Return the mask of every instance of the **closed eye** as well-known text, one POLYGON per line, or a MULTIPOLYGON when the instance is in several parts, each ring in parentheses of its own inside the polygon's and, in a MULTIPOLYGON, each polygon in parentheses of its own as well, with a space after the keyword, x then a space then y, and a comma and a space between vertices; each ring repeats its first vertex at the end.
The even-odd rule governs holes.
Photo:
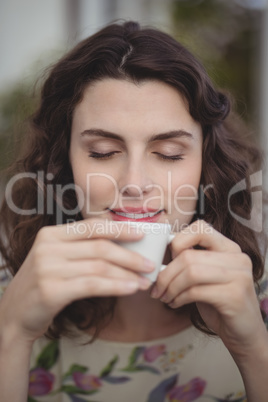
POLYGON ((92 151, 89 153, 89 157, 97 159, 108 159, 114 155, 120 152, 118 151, 113 151, 106 153, 100 153, 92 151))
POLYGON ((152 152, 156 155, 161 159, 163 160, 170 161, 174 161, 181 160, 183 159, 183 155, 182 154, 172 155, 169 156, 169 155, 162 154, 158 152, 152 152))

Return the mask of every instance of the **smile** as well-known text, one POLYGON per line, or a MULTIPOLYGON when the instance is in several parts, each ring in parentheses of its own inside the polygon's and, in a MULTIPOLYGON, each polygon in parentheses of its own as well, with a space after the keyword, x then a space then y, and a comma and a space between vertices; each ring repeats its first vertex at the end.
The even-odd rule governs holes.
POLYGON ((109 209, 110 213, 112 214, 113 220, 121 220, 144 221, 151 222, 157 220, 161 212, 163 212, 163 209, 161 210, 156 211, 152 212, 125 212, 117 210, 113 210, 109 209))

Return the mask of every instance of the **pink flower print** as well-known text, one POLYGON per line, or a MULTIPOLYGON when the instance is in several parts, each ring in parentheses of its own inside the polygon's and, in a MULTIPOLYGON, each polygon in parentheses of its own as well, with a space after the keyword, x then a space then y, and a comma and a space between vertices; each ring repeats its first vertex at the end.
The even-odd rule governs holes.
POLYGON ((83 390, 88 391, 94 390, 100 388, 102 384, 100 380, 97 376, 91 375, 87 375, 81 372, 79 372, 77 371, 72 374, 76 386, 83 390))
POLYGON ((260 306, 262 310, 263 310, 267 317, 268 315, 268 298, 265 298, 261 301, 260 306))
POLYGON ((46 370, 42 368, 37 368, 30 371, 29 384, 29 388, 28 392, 29 396, 36 396, 47 395, 52 389, 55 377, 55 376, 46 370))
POLYGON ((167 346, 159 344, 161 345, 157 345, 146 348, 143 353, 143 358, 144 356, 145 361, 150 363, 155 361, 158 357, 164 353, 166 349, 166 347, 167 346))
POLYGON ((169 392, 168 397, 170 402, 191 402, 195 400, 200 396, 202 395, 204 390, 206 386, 206 382, 200 378, 195 378, 191 380, 191 381, 184 385, 175 387, 169 392))

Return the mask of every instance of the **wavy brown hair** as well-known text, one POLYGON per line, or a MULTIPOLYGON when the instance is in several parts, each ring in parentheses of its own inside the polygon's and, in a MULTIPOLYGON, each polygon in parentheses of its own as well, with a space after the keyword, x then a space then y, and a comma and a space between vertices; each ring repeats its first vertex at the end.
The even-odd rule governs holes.
MULTIPOLYGON (((81 213, 70 214, 65 212, 74 209, 77 204, 75 191, 65 191, 62 204, 58 199, 55 191, 56 185, 64 186, 73 182, 72 172, 68 157, 72 117, 75 107, 82 99, 85 88, 92 82, 106 78, 127 79, 136 82, 147 80, 158 80, 172 86, 187 100, 191 117, 201 124, 203 132, 203 163, 201 183, 205 191, 203 200, 194 219, 203 218, 223 234, 239 244, 243 252, 247 253, 252 260, 254 281, 260 279, 263 273, 264 264, 257 237, 255 232, 235 219, 228 209, 228 195, 231 188, 243 180, 249 184, 250 174, 259 168, 260 154, 255 148, 245 140, 245 129, 231 110, 231 105, 227 95, 215 88, 202 65, 187 49, 167 34, 151 28, 141 28, 135 21, 122 24, 112 24, 79 43, 76 47, 54 65, 43 85, 39 108, 30 120, 29 130, 25 149, 9 171, 9 175, 27 172, 33 173, 33 177, 18 180, 12 189, 12 199, 15 205, 28 210, 36 207, 40 192, 45 201, 50 196, 48 192, 54 189, 53 214, 46 211, 24 215, 16 213, 9 208, 7 200, 2 203, 0 227, 1 233, 0 249, 6 265, 15 276, 29 252, 38 231, 43 226, 64 223, 69 219, 81 220, 81 213), (36 175, 38 171, 43 173, 43 180, 39 181, 36 175)), ((48 336, 55 337, 68 333, 71 323, 80 329, 96 328, 98 333, 106 318, 112 316, 115 298, 89 298, 71 303, 57 315, 48 331, 48 336)), ((249 219, 252 207, 250 190, 246 188, 232 197, 232 210, 245 219, 249 219)), ((191 304, 188 308, 194 325, 198 328, 209 333, 195 305, 191 304)))

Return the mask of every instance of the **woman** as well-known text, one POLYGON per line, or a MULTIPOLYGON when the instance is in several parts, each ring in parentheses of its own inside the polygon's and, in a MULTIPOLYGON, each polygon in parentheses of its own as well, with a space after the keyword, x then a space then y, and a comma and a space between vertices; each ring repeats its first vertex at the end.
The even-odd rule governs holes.
POLYGON ((1 213, 1 251, 7 266, 14 276, 3 295, 0 305, 0 389, 3 402, 38 401, 201 401, 222 400, 261 402, 267 401, 268 340, 254 285, 262 276, 264 263, 254 230, 248 225, 251 209, 251 195, 246 188, 229 198, 235 186, 255 172, 259 153, 239 137, 239 126, 230 112, 230 102, 225 95, 214 88, 202 66, 184 47, 167 35, 152 29, 142 29, 134 21, 121 25, 112 24, 80 43, 54 66, 44 84, 39 108, 33 117, 27 147, 16 164, 1 213), (154 285, 140 274, 154 270, 153 263, 115 243, 114 239, 124 242, 142 239, 143 234, 132 231, 120 221, 134 221, 170 223, 176 234, 165 257, 166 269, 160 273, 154 285))

